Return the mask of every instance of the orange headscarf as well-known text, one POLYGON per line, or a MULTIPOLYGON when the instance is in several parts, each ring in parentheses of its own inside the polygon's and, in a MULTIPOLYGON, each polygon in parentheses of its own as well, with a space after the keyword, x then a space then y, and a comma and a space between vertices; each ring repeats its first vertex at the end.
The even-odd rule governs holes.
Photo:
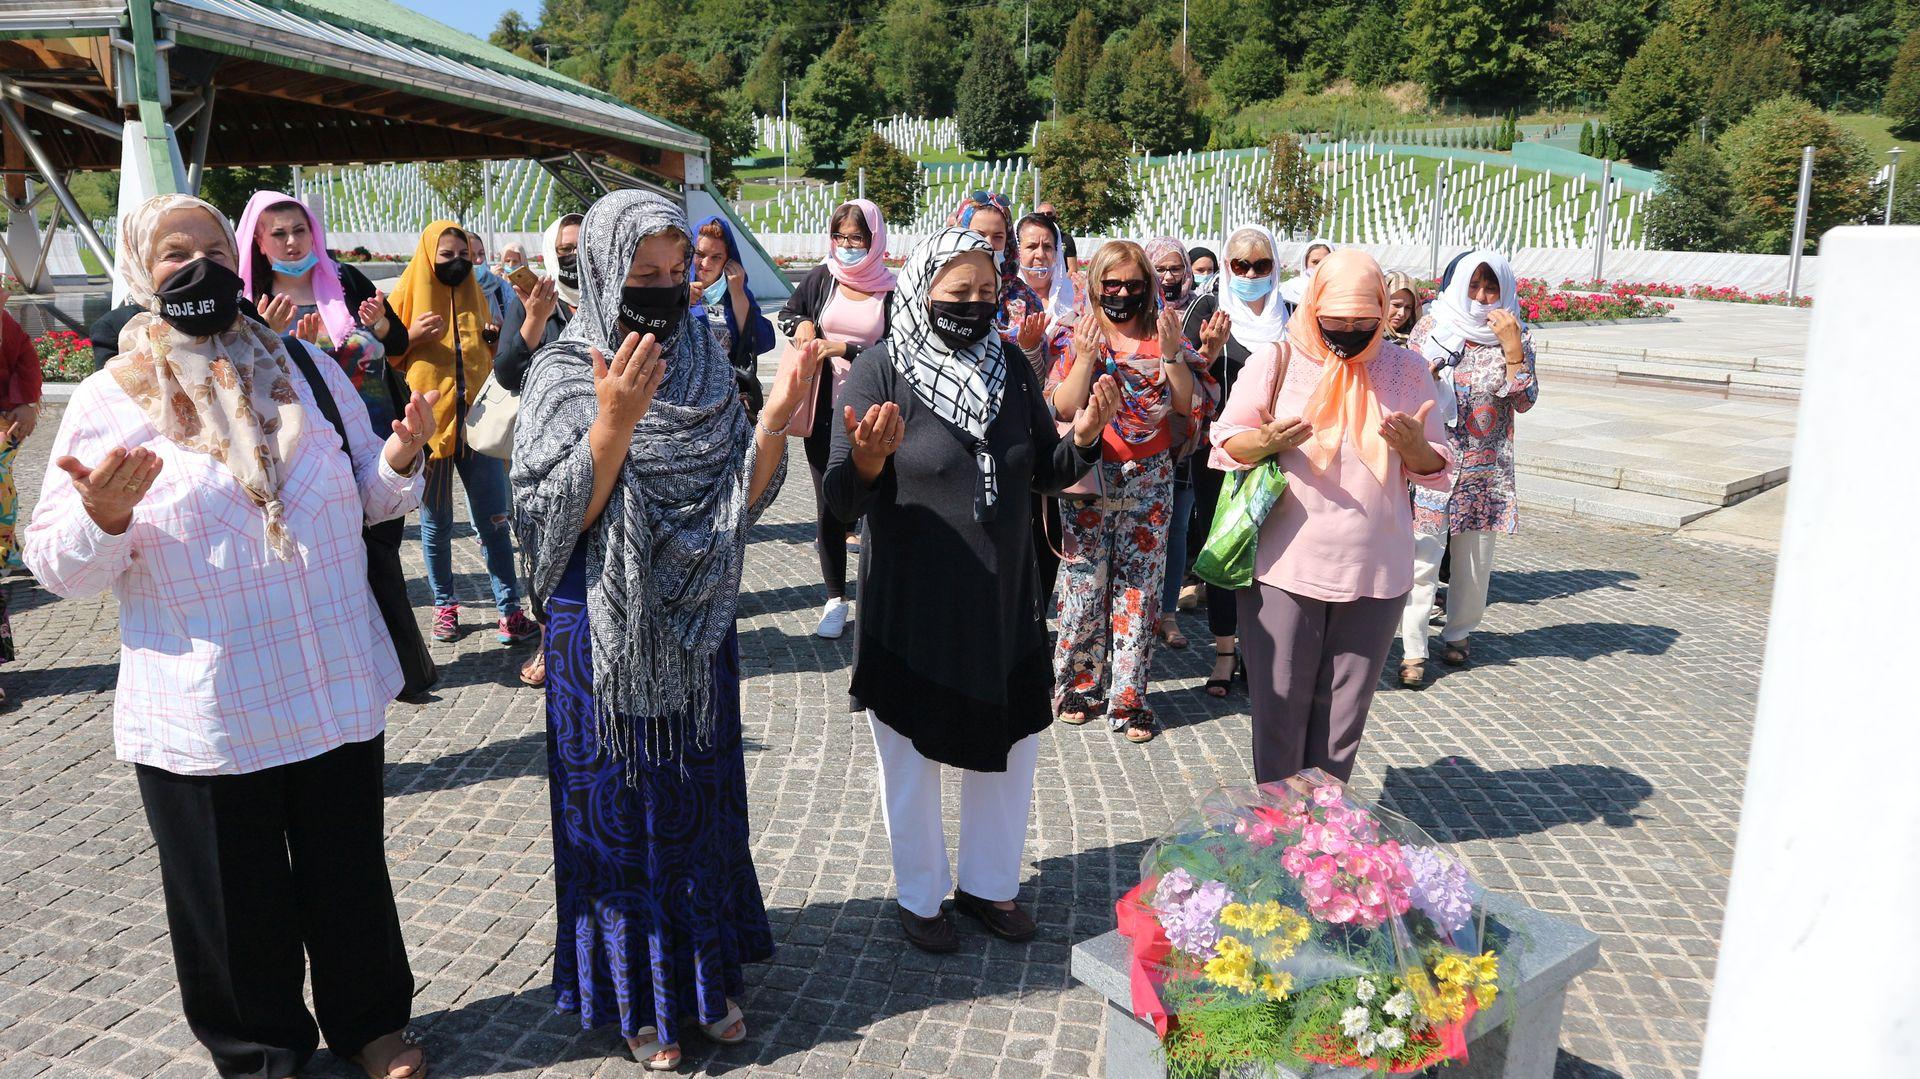
POLYGON ((1353 249, 1331 251, 1319 265, 1298 308, 1288 320, 1288 336, 1294 347, 1323 365, 1321 378, 1305 404, 1301 418, 1313 426, 1313 434, 1302 449, 1315 470, 1324 473, 1333 465, 1343 441, 1350 439, 1358 457, 1381 483, 1387 483, 1391 449, 1378 429, 1384 417, 1367 372, 1367 364, 1378 354, 1382 339, 1379 332, 1358 355, 1346 359, 1336 356, 1319 331, 1317 317, 1378 318, 1383 328, 1387 318, 1388 294, 1382 269, 1370 255, 1353 249))
POLYGON ((439 339, 416 342, 393 364, 404 373, 410 388, 421 393, 437 390, 440 395, 434 409, 436 428, 428 444, 433 458, 452 457, 461 437, 458 430, 462 409, 476 398, 492 368, 493 349, 481 336, 490 314, 487 302, 472 272, 457 286, 450 287, 440 282, 433 271, 438 242, 445 231, 463 231, 451 220, 439 220, 429 224, 422 233, 413 256, 391 294, 392 307, 402 323, 410 326, 415 317, 430 310, 440 314, 447 325, 439 339), (457 342, 466 400, 458 400, 455 364, 457 342))

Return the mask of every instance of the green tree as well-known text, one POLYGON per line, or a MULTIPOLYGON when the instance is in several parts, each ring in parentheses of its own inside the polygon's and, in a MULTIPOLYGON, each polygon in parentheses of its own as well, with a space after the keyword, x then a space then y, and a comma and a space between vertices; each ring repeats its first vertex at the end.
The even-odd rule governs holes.
POLYGON ((976 12, 971 43, 960 79, 955 117, 961 144, 971 153, 1002 158, 1025 144, 1031 111, 1024 91, 1025 79, 1014 49, 1000 29, 998 10, 990 8, 976 12))
POLYGON ((1136 45, 1132 67, 1118 102, 1122 133, 1151 152, 1165 152, 1191 145, 1197 132, 1197 121, 1190 107, 1185 83, 1175 62, 1159 35, 1150 26, 1143 29, 1136 45))
POLYGON ((1694 131, 1702 109, 1702 78, 1697 69, 1697 58, 1689 46, 1683 27, 1669 21, 1656 28, 1626 66, 1608 101, 1608 122, 1622 150, 1634 160, 1655 161, 1694 131))
POLYGON ((1262 170, 1256 183, 1256 206, 1260 219, 1274 229, 1277 237, 1288 237, 1310 231, 1326 212, 1327 204, 1320 191, 1317 165, 1294 134, 1282 134, 1268 142, 1262 170))
POLYGON ((1725 168, 1711 145, 1693 138, 1683 140, 1662 162, 1659 184, 1646 209, 1645 225, 1649 242, 1657 249, 1683 251, 1723 251, 1728 243, 1726 223, 1731 191, 1725 168))
POLYGON ((876 132, 869 131, 861 145, 847 161, 847 175, 857 177, 864 171, 866 197, 878 206, 887 220, 903 223, 914 219, 924 187, 923 175, 918 164, 876 132))
POLYGON ((894 109, 919 117, 945 116, 953 112, 955 83, 961 71, 959 53, 952 45, 958 34, 946 9, 936 0, 890 0, 868 38, 880 78, 894 109))
POLYGON ((1403 30, 1392 9, 1384 6, 1370 6, 1361 15, 1345 38, 1346 63, 1345 75, 1362 88, 1374 88, 1393 82, 1402 75, 1403 30))
POLYGON ((1894 63, 1880 107, 1880 113, 1892 121, 1892 128, 1895 133, 1911 137, 1920 134, 1920 28, 1908 34, 1894 63))
POLYGON ((450 209, 453 221, 465 224, 484 198, 485 185, 480 162, 475 161, 424 162, 418 167, 421 181, 450 209))
POLYGON ((1741 244, 1749 251, 1786 253, 1790 248, 1803 146, 1815 147, 1806 239, 1809 252, 1825 230, 1860 219, 1872 209, 1871 179, 1876 165, 1864 141, 1803 100, 1784 96, 1766 104, 1721 136, 1719 153, 1727 168, 1735 213, 1733 226, 1741 244))
POLYGON ((852 27, 844 28, 829 49, 811 64, 790 106, 790 116, 803 132, 806 153, 815 167, 830 167, 844 160, 860 144, 875 119, 883 115, 885 107, 884 95, 876 81, 872 57, 861 48, 852 27))
POLYGON ((611 91, 638 108, 705 136, 712 145, 710 160, 713 181, 726 186, 734 174, 733 158, 750 153, 755 139, 745 108, 734 108, 734 101, 716 82, 731 66, 724 53, 716 54, 703 71, 677 53, 669 53, 654 62, 639 66, 623 65, 616 69, 611 91))
POLYGON ((1130 216, 1138 206, 1138 196, 1128 171, 1128 143, 1114 125, 1076 114, 1043 131, 1032 155, 1032 165, 1041 171, 1045 196, 1055 207, 1061 226, 1072 232, 1103 231, 1130 216))
POLYGON ((1422 80, 1432 94, 1496 101, 1523 92, 1529 73, 1537 61, 1534 45, 1544 32, 1547 12, 1541 0, 1409 0, 1403 14, 1407 32, 1408 70, 1422 80))
POLYGON ((1255 102, 1277 97, 1284 91, 1286 70, 1285 63, 1273 45, 1264 38, 1249 37, 1236 46, 1215 69, 1212 78, 1213 90, 1223 106, 1230 110, 1237 110, 1255 102))
POLYGON ((1053 70, 1053 91, 1060 110, 1064 113, 1076 112, 1083 106, 1089 81, 1100 59, 1101 44, 1091 11, 1083 7, 1078 11, 1069 27, 1053 70))
MULTIPOLYGON (((253 193, 258 190, 289 191, 292 185, 291 167, 282 166, 263 166, 215 167, 205 169, 202 176, 200 197, 211 203, 230 219, 237 221, 253 193)), ((118 187, 117 173, 114 173, 113 196, 117 202, 118 187)))

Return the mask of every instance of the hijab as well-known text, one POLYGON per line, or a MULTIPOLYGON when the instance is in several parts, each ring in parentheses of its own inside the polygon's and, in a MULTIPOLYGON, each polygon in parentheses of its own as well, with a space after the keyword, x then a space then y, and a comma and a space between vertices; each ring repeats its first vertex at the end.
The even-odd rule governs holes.
MULTIPOLYGON (((730 287, 726 292, 722 306, 726 322, 736 341, 742 335, 742 318, 751 318, 752 314, 758 311, 757 302, 749 283, 743 281, 742 285, 745 298, 745 312, 736 312, 733 307, 733 300, 730 287)), ((695 224, 691 234, 696 242, 700 232, 710 223, 717 224, 720 229, 728 260, 735 262, 742 262, 736 237, 727 220, 722 215, 710 215, 695 224)), ((703 322, 707 317, 707 306, 702 296, 696 294, 690 312, 693 319, 703 322)), ((689 277, 690 286, 692 282, 690 272, 689 277)))
POLYGON ((1050 324, 1057 324, 1075 311, 1079 303, 1078 293, 1066 266, 1061 229, 1051 216, 1037 213, 1029 213, 1018 220, 1008 242, 1014 248, 1017 267, 1020 235, 1030 225, 1044 226, 1052 233, 1055 241, 1055 253, 1051 269, 1043 286, 1032 286, 1020 269, 1022 283, 1029 284, 1042 299, 1050 324))
POLYGON ((932 330, 929 305, 932 285, 939 272, 957 256, 976 251, 993 256, 988 240, 965 228, 950 225, 927 239, 906 261, 893 304, 889 352, 894 367, 924 406, 970 438, 981 477, 980 506, 992 507, 998 499, 996 463, 985 445, 986 430, 997 414, 1003 398, 1007 374, 1004 343, 999 333, 989 333, 984 340, 957 351, 932 330))
POLYGON ((254 281, 255 255, 260 252, 258 233, 261 218, 267 210, 285 206, 296 207, 306 215, 310 231, 311 250, 318 260, 308 271, 309 282, 317 310, 327 330, 328 341, 343 343, 358 324, 354 314, 346 302, 338 268, 327 250, 325 222, 313 210, 289 195, 276 191, 261 190, 253 193, 243 210, 237 232, 245 240, 240 258, 239 273, 245 285, 245 294, 252 300, 272 285, 271 273, 261 282, 254 281))
POLYGON ((1422 313, 1421 289, 1411 276, 1401 271, 1394 271, 1386 276, 1386 288, 1389 302, 1397 292, 1406 291, 1413 297, 1413 316, 1406 331, 1397 331, 1392 327, 1390 315, 1386 317, 1383 331, 1389 341, 1404 346, 1407 342, 1413 326, 1417 325, 1422 313))
POLYGON ((830 254, 824 264, 839 283, 857 291, 873 294, 889 292, 897 288, 896 275, 885 266, 887 239, 885 222, 877 205, 867 199, 855 198, 842 206, 850 205, 859 209, 869 235, 869 243, 866 256, 851 266, 843 265, 830 254))
POLYGON ((1314 237, 1303 250, 1300 261, 1298 274, 1282 283, 1278 291, 1291 307, 1298 307, 1303 300, 1306 288, 1315 271, 1307 267, 1307 259, 1316 248, 1325 248, 1329 254, 1335 249, 1331 241, 1321 237, 1314 237))
POLYGON ((1194 287, 1191 263, 1187 253, 1174 238, 1162 236, 1148 240, 1143 246, 1154 281, 1158 287, 1158 271, 1153 269, 1163 256, 1170 254, 1178 257, 1181 262, 1183 278, 1181 293, 1177 301, 1170 301, 1169 305, 1177 311, 1184 311, 1196 297, 1197 293, 1194 287))
POLYGON ((747 532, 782 484, 784 463, 757 505, 747 501, 756 449, 752 423, 739 399, 733 369, 705 325, 686 319, 663 346, 664 378, 628 446, 627 457, 601 515, 582 532, 595 481, 588 431, 600 412, 592 367, 593 349, 610 358, 625 335, 617 320, 622 288, 636 252, 644 240, 673 229, 691 260, 691 232, 679 207, 656 194, 630 189, 613 192, 592 204, 580 228, 580 307, 559 339, 537 351, 524 386, 512 457, 513 525, 533 595, 545 603, 563 578, 576 544, 585 544, 586 602, 592 649, 591 684, 599 745, 636 776, 635 751, 651 763, 680 759, 687 741, 706 749, 713 738, 712 661, 734 625, 747 532))
POLYGON ((1475 250, 1462 258, 1450 279, 1430 306, 1433 324, 1425 351, 1430 360, 1457 357, 1467 344, 1494 345, 1499 340, 1488 322, 1488 314, 1495 308, 1505 309, 1520 321, 1515 275, 1510 263, 1498 253, 1490 250, 1475 250), (1501 299, 1493 305, 1482 304, 1469 298, 1468 291, 1473 277, 1482 264, 1497 278, 1501 299))
POLYGON ((1356 455, 1381 484, 1387 483, 1391 449, 1378 430, 1384 416, 1368 375, 1368 364, 1381 350, 1382 335, 1378 333, 1358 355, 1341 359, 1328 346, 1317 325, 1318 316, 1376 318, 1385 324, 1388 295, 1384 276, 1376 260, 1357 249, 1330 252, 1308 283, 1301 306, 1288 327, 1288 339, 1294 348, 1323 366, 1321 376, 1302 410, 1301 418, 1311 424, 1314 431, 1302 449, 1316 471, 1324 473, 1332 467, 1344 441, 1351 441, 1356 455))
POLYGON ((413 258, 402 272, 391 298, 396 315, 409 327, 418 316, 430 311, 440 314, 446 324, 439 338, 413 342, 404 357, 406 379, 411 389, 423 393, 437 390, 440 396, 435 406, 435 432, 428 441, 433 459, 453 457, 462 439, 460 416, 477 396, 491 371, 493 350, 482 338, 482 330, 490 315, 490 307, 478 281, 471 272, 456 286, 443 285, 435 274, 435 255, 439 238, 448 231, 464 234, 451 220, 438 220, 428 225, 419 238, 413 258), (458 391, 464 388, 465 400, 458 391))
POLYGON ((555 219, 544 231, 543 250, 547 260, 548 275, 554 279, 558 296, 571 309, 577 309, 580 304, 580 289, 576 286, 570 287, 559 282, 556 250, 562 229, 569 224, 580 225, 584 217, 577 213, 567 213, 555 219))
POLYGON ((1288 319, 1287 310, 1279 295, 1277 248, 1272 233, 1262 225, 1247 225, 1235 230, 1229 238, 1228 249, 1233 249, 1232 239, 1246 233, 1257 234, 1265 240, 1269 254, 1275 256, 1275 265, 1269 278, 1275 286, 1266 296, 1264 309, 1256 314, 1248 302, 1239 298, 1228 282, 1231 272, 1229 267, 1222 265, 1217 291, 1220 309, 1226 312, 1231 320, 1231 337, 1251 352, 1263 345, 1276 343, 1285 335, 1288 319))
POLYGON ((228 330, 203 338, 181 333, 160 317, 151 267, 161 220, 172 211, 191 208, 203 211, 219 224, 236 255, 242 250, 228 221, 210 203, 184 194, 163 194, 147 200, 127 216, 121 227, 121 248, 130 255, 124 266, 131 301, 144 308, 120 331, 120 352, 105 367, 159 435, 186 450, 207 455, 227 468, 265 517, 265 537, 270 554, 283 561, 293 561, 298 549, 287 527, 281 495, 285 469, 304 431, 304 414, 291 380, 285 346, 272 331, 239 313, 228 330))

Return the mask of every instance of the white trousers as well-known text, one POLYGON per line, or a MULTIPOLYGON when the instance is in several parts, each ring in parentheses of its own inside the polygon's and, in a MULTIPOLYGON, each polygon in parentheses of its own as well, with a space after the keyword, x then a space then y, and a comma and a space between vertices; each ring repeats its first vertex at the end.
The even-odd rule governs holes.
POLYGON ((1451 562, 1442 642, 1459 642, 1475 631, 1484 614, 1497 533, 1490 531, 1472 531, 1452 535, 1450 545, 1446 536, 1415 535, 1414 580, 1403 615, 1400 635, 1405 661, 1424 661, 1428 656, 1428 618, 1438 584, 1439 567, 1443 556, 1450 548, 1451 562))
MULTIPOLYGON (((936 917, 954 886, 944 838, 940 764, 921 755, 909 740, 867 712, 882 772, 882 799, 899 901, 904 908, 922 918, 936 917)), ((990 901, 1014 900, 1019 887, 1038 745, 1038 734, 1017 742, 1009 751, 1007 771, 998 773, 966 770, 962 774, 958 858, 959 887, 973 896, 990 901)))

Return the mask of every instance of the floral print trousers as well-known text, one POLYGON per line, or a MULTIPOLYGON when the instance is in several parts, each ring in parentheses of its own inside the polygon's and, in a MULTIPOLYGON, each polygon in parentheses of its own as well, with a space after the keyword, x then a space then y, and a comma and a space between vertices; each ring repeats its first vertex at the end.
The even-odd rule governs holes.
POLYGON ((1056 713, 1095 711, 1104 700, 1110 727, 1116 731, 1132 723, 1153 726, 1155 716, 1146 701, 1155 628, 1166 566, 1168 529, 1172 514, 1173 470, 1170 454, 1163 452, 1137 461, 1101 462, 1105 494, 1090 501, 1064 500, 1061 507, 1064 547, 1056 594, 1058 623, 1054 701, 1056 713))

